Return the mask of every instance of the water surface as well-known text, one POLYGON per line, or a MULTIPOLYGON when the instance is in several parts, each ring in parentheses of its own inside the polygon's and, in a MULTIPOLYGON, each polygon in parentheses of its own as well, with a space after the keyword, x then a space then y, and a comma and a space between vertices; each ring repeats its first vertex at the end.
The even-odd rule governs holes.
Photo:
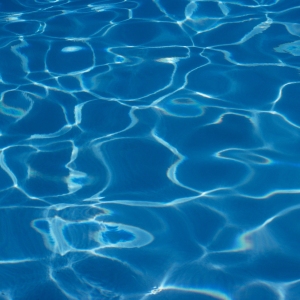
POLYGON ((205 1, 169 0, 14 0, 1 2, 0 33, 0 151, 0 299, 62 300, 66 299, 133 300, 298 300, 300 293, 300 226, 299 182, 300 178, 300 59, 300 4, 298 0, 210 0, 205 1))

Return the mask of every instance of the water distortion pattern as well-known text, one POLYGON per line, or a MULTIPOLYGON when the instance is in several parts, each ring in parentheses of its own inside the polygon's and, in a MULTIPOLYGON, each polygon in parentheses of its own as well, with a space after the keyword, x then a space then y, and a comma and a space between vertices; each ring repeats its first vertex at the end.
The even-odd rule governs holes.
POLYGON ((299 225, 300 209, 300 98, 300 5, 298 0, 152 0, 103 0, 14 0, 1 2, 0 27, 0 263, 0 299, 14 299, 185 300, 298 300, 300 292, 300 229, 299 225))

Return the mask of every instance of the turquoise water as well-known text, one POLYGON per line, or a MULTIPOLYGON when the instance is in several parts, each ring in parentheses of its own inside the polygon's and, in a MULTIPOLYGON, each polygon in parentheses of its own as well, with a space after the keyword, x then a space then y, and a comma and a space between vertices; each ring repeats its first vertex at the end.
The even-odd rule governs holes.
POLYGON ((108 0, 104 1, 80 0, 9 0, 0 2, 0 93, 0 299, 61 300, 65 299, 134 300, 300 300, 300 154, 300 2, 296 0, 219 0, 203 1, 171 0, 108 0))

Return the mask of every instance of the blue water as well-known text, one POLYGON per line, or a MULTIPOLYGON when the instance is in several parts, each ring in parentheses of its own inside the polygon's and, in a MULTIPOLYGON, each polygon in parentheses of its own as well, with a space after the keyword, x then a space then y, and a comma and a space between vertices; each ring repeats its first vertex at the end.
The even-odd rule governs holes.
POLYGON ((0 5, 0 93, 0 299, 59 300, 70 299, 113 300, 300 300, 300 290, 300 4, 299 0, 98 0, 1 0, 0 5))

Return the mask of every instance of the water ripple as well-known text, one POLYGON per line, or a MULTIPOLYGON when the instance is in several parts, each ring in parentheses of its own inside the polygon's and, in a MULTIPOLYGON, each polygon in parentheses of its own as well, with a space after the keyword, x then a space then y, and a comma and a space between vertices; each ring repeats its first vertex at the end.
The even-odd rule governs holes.
POLYGON ((298 299, 300 291, 299 227, 300 129, 298 95, 300 87, 300 8, 298 0, 223 0, 179 1, 163 0, 144 1, 136 0, 18 0, 1 2, 0 80, 0 299, 107 299, 122 300, 159 299, 235 300, 270 299, 287 300, 298 299))

